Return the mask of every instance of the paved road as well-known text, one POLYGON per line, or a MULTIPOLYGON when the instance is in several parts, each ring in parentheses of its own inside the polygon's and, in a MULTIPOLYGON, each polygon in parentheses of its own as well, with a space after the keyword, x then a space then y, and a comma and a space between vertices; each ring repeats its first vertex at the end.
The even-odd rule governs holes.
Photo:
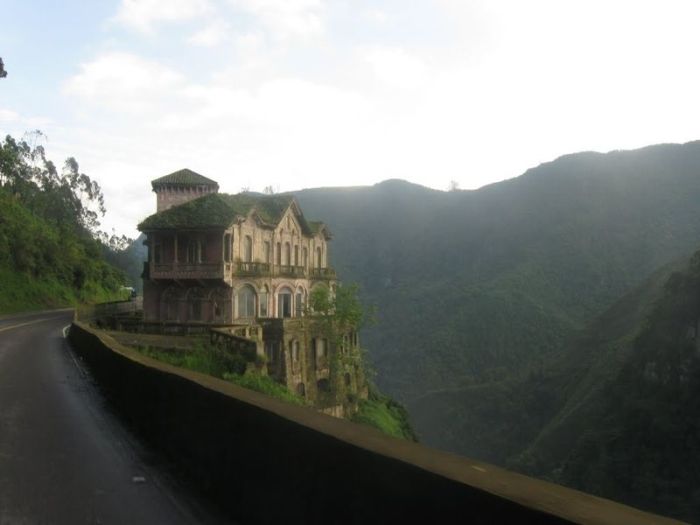
POLYGON ((181 486, 172 480, 154 458, 107 409, 89 374, 79 362, 63 337, 62 329, 70 323, 73 313, 62 311, 0 318, 0 524, 147 524, 222 523, 181 486))

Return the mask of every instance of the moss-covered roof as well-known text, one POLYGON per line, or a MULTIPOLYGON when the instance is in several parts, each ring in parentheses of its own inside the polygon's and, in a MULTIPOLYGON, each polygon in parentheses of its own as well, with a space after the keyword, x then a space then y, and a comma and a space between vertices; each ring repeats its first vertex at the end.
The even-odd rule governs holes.
MULTIPOLYGON (((292 196, 267 196, 245 193, 234 195, 216 193, 203 196, 178 206, 173 207, 150 216, 137 226, 140 231, 167 229, 188 229, 225 228, 232 224, 238 218, 245 218, 252 210, 262 222, 268 226, 273 227, 280 223, 285 212, 294 201, 292 196)), ((297 213, 297 217, 305 234, 313 234, 312 229, 301 213, 297 213)))
POLYGON ((189 169, 185 168, 154 180, 150 183, 155 190, 156 186, 171 185, 181 186, 185 185, 197 185, 214 186, 218 188, 218 182, 203 176, 189 169))
POLYGON ((322 231, 326 239, 331 239, 332 235, 326 224, 320 221, 308 221, 309 229, 312 235, 315 235, 322 231))

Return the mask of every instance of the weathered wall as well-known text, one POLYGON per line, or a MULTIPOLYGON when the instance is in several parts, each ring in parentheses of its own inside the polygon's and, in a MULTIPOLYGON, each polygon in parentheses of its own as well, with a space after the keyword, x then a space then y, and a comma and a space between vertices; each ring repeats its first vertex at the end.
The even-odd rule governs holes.
POLYGON ((167 186, 156 190, 157 200, 157 212, 164 211, 174 206, 182 204, 210 193, 215 193, 219 190, 208 186, 167 186))
POLYGON ((89 366, 111 400, 150 442, 178 463, 195 482, 214 497, 232 515, 244 522, 267 523, 419 523, 423 522, 514 523, 674 523, 668 520, 608 501, 383 435, 371 429, 281 402, 213 378, 153 361, 121 346, 107 336, 75 323, 70 332, 71 342, 89 366))

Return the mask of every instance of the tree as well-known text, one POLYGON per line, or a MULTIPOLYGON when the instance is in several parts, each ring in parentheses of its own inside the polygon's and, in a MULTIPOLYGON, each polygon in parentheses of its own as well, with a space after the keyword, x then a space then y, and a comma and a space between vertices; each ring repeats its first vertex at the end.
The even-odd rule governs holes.
POLYGON ((267 195, 273 195, 275 192, 274 188, 272 185, 268 185, 263 189, 263 193, 267 195))
POLYGON ((4 68, 4 64, 2 59, 0 56, 0 78, 5 78, 7 75, 7 73, 5 69, 4 68))
POLYGON ((67 159, 60 174, 52 161, 48 160, 43 146, 37 143, 44 135, 38 130, 25 136, 24 140, 18 141, 8 135, 0 145, 0 186, 7 189, 24 203, 26 207, 46 220, 62 228, 71 227, 77 231, 86 231, 94 237, 98 235, 99 218, 105 214, 104 198, 99 184, 80 171, 77 161, 72 157, 67 159))
POLYGON ((448 185, 448 191, 453 192, 459 190, 459 182, 455 181, 456 180, 451 180, 448 185))
POLYGON ((315 319, 320 320, 326 324, 333 338, 337 340, 350 330, 358 330, 367 323, 373 321, 373 312, 371 308, 367 314, 358 297, 359 288, 356 284, 344 285, 339 284, 332 290, 326 285, 316 286, 310 293, 308 309, 308 315, 315 319))

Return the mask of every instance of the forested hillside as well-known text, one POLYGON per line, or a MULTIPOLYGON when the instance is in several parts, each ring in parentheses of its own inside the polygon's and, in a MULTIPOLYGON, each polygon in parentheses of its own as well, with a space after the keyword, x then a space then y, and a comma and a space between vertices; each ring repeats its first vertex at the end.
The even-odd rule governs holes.
POLYGON ((103 197, 98 184, 79 171, 78 163, 70 157, 60 171, 46 158, 42 146, 32 148, 26 141, 17 141, 8 136, 0 145, 0 313, 73 305, 79 302, 101 301, 118 297, 120 288, 125 282, 123 273, 105 261, 105 253, 114 254, 125 246, 127 240, 101 235, 105 242, 99 240, 99 216, 104 213, 103 197))
POLYGON ((365 300, 378 306, 379 324, 365 332, 364 341, 377 368, 380 387, 406 404, 423 442, 503 464, 532 439, 558 408, 547 382, 551 380, 544 372, 550 363, 575 348, 573 342, 595 318, 660 267, 696 249, 700 238, 700 142, 681 145, 660 145, 634 151, 571 154, 530 170, 517 178, 472 191, 439 192, 399 181, 387 181, 373 187, 307 190, 296 193, 306 215, 323 218, 335 235, 331 256, 343 279, 361 283, 365 300), (533 380, 537 388, 515 388, 527 380, 533 380), (523 406, 537 407, 524 414, 523 406))
POLYGON ((700 520, 700 424, 697 419, 700 402, 700 251, 689 261, 664 268, 618 303, 587 330, 570 355, 547 372, 560 387, 551 389, 550 395, 560 398, 560 406, 536 438, 514 464, 530 473, 592 493, 693 522, 700 520))

